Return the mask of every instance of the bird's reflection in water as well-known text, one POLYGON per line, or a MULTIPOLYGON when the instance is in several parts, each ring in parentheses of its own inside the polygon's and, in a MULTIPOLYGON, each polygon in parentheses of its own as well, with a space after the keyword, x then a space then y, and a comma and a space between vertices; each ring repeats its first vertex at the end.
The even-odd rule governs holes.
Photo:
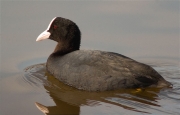
POLYGON ((71 105, 58 99, 56 99, 54 100, 53 98, 54 102, 57 104, 54 106, 45 106, 37 102, 35 104, 39 110, 43 112, 44 114, 49 115, 79 115, 80 111, 80 107, 71 105))
POLYGON ((35 103, 38 109, 42 111, 44 113, 48 115, 63 115, 61 114, 70 115, 79 115, 81 106, 87 105, 88 106, 95 106, 101 104, 101 102, 104 103, 117 106, 123 109, 139 112, 144 113, 150 113, 144 108, 152 108, 152 106, 154 106, 158 107, 159 105, 157 101, 158 97, 157 93, 161 90, 156 88, 136 89, 125 89, 113 91, 95 92, 90 92, 79 90, 64 84, 59 81, 47 72, 46 73, 45 64, 38 64, 40 65, 36 65, 26 68, 25 71, 25 78, 30 81, 27 82, 29 82, 37 84, 42 84, 45 89, 46 89, 50 96, 52 98, 56 105, 55 106, 51 106, 43 105, 37 102, 35 103))

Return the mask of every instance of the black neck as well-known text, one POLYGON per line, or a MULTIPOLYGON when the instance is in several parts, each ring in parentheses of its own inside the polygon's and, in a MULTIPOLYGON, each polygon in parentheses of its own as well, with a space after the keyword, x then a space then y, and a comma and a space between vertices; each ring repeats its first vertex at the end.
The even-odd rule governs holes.
POLYGON ((78 50, 79 50, 81 39, 81 34, 79 29, 77 25, 76 27, 76 24, 73 23, 72 25, 68 27, 67 32, 64 36, 63 33, 61 36, 61 33, 55 33, 57 34, 56 38, 58 39, 55 40, 53 36, 53 39, 51 39, 56 41, 58 42, 58 43, 53 53, 55 55, 64 55, 73 51, 78 50))
POLYGON ((74 51, 79 50, 79 47, 76 47, 69 44, 63 43, 58 43, 55 48, 54 52, 51 54, 56 55, 57 55, 61 56, 74 51))

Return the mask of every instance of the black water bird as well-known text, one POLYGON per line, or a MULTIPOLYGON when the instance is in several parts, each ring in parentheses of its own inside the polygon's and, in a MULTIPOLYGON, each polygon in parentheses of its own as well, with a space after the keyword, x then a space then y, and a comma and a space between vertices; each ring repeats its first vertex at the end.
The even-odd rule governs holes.
POLYGON ((60 17, 53 18, 48 27, 44 32, 40 34, 36 40, 37 41, 43 40, 48 38, 57 42, 57 45, 53 53, 49 57, 46 64, 47 70, 50 73, 60 81, 75 88, 90 91, 99 91, 114 90, 124 88, 133 88, 156 87, 167 87, 172 85, 167 81, 156 71, 151 67, 145 64, 136 61, 132 59, 117 53, 109 52, 94 50, 80 50, 81 33, 77 25, 71 20, 60 17))

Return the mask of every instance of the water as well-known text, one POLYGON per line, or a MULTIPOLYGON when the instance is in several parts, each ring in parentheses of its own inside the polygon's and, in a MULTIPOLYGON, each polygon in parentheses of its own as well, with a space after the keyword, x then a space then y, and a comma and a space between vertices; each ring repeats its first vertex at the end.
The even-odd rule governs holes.
MULTIPOLYGON (((1 86, 5 87, 6 91, 3 91, 7 97, 10 97, 8 101, 11 102, 10 107, 15 104, 16 106, 15 108, 23 111, 24 109, 31 114, 41 114, 43 115, 43 112, 47 112, 48 115, 61 115, 65 114, 82 115, 117 115, 121 114, 144 115, 154 114, 152 115, 179 115, 180 113, 179 108, 180 110, 180 79, 179 77, 180 73, 178 65, 164 64, 162 63, 158 64, 148 63, 169 81, 173 84, 173 88, 158 89, 158 88, 132 89, 121 90, 100 92, 90 92, 78 90, 72 87, 65 85, 57 80, 46 71, 45 67, 45 63, 30 66, 24 69, 23 72, 13 77, 9 77, 2 79, 1 86), (12 83, 8 88, 6 87, 8 82, 12 83), (27 109, 23 107, 25 103, 27 109), (41 111, 42 113, 38 113, 37 110, 41 111)), ((8 113, 10 112, 5 111, 13 108, 2 108, 2 111, 8 113)), ((6 107, 9 103, 4 103, 6 107)), ((14 113, 20 113, 18 110, 14 113)))
POLYGON ((68 1, 55 1, 51 2, 45 1, 7 1, 0 1, 1 9, 1 29, 0 52, 0 115, 45 115, 43 113, 61 115, 65 114, 82 115, 117 115, 121 114, 126 115, 180 115, 180 69, 179 46, 179 1, 155 1, 149 2, 139 1, 135 2, 129 1, 105 1, 90 1, 86 2, 80 1, 76 2, 68 1), (55 47, 56 43, 49 40, 36 43, 35 41, 37 37, 42 31, 46 29, 51 19, 57 16, 61 16, 75 21, 80 28, 82 35, 81 49, 92 49, 116 52, 132 58, 136 60, 150 65, 160 73, 165 79, 173 84, 173 88, 159 89, 154 88, 138 89, 130 89, 113 91, 99 92, 89 92, 78 90, 63 84, 47 73, 45 69, 45 64, 48 57, 55 47))
POLYGON ((180 108, 179 102, 180 104, 180 78, 177 78, 180 74, 179 70, 180 68, 175 66, 163 64, 154 66, 154 68, 160 72, 164 76, 169 76, 165 78, 173 84, 173 88, 163 89, 152 88, 140 89, 130 89, 114 91, 98 92, 91 92, 81 91, 65 85, 46 72, 45 64, 40 64, 38 65, 34 65, 29 67, 25 69, 24 78, 24 82, 26 82, 33 87, 45 89, 48 94, 55 104, 54 106, 45 105, 49 111, 48 110, 49 114, 54 114, 52 113, 59 114, 83 114, 100 115, 107 114, 105 115, 114 114, 112 115, 126 114, 126 113, 130 114, 132 113, 138 115, 152 114, 157 115, 155 114, 161 115, 159 114, 166 115, 180 115, 179 107, 180 108))

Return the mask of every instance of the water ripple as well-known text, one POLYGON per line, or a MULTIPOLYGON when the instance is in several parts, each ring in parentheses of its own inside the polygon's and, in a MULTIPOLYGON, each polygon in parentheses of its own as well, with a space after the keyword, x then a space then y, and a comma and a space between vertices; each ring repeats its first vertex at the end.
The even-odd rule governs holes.
MULTIPOLYGON (((37 64, 39 65, 34 65, 26 68, 25 70, 24 68, 24 81, 32 86, 44 88, 56 104, 56 105, 53 110, 53 111, 57 111, 57 109, 60 109, 63 111, 67 111, 61 109, 63 105, 68 107, 66 108, 72 108, 93 107, 102 107, 104 103, 105 104, 109 107, 111 108, 109 112, 109 113, 120 110, 122 112, 128 113, 130 114, 133 110, 133 114, 137 115, 141 114, 143 115, 148 114, 152 114, 157 115, 155 114, 170 115, 179 115, 180 113, 179 109, 180 109, 179 102, 180 104, 180 84, 179 77, 180 73, 179 70, 180 70, 178 66, 168 65, 159 65, 153 66, 153 64, 152 63, 153 68, 154 68, 169 81, 173 84, 173 88, 167 89, 148 88, 142 89, 130 89, 113 91, 97 92, 90 92, 78 90, 72 87, 66 85, 62 83, 55 78, 47 72, 45 68, 45 64, 37 64), (116 110, 114 106, 118 107, 120 109, 116 110)), ((42 106, 41 104, 35 103, 38 105, 36 106, 41 105, 42 106)), ((49 107, 45 108, 49 109, 53 107, 48 108, 49 107)), ((102 112, 99 109, 100 113, 102 112)), ((44 105, 43 108, 46 107, 44 105)), ((117 114, 119 114, 118 111, 117 114)))

